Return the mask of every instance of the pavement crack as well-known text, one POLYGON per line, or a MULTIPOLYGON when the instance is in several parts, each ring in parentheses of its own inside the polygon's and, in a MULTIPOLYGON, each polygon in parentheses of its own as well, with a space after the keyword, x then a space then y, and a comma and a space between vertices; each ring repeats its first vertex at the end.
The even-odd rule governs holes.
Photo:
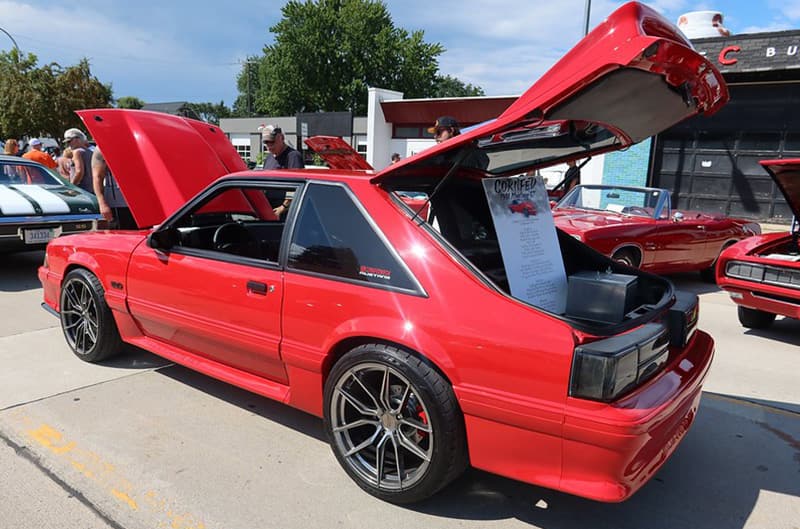
POLYGON ((43 464, 38 455, 32 451, 26 446, 19 445, 11 439, 0 429, 0 440, 15 451, 16 455, 28 461, 46 476, 54 482, 67 493, 89 509, 99 518, 112 528, 117 529, 127 529, 117 522, 101 509, 93 503, 81 492, 72 486, 43 464))

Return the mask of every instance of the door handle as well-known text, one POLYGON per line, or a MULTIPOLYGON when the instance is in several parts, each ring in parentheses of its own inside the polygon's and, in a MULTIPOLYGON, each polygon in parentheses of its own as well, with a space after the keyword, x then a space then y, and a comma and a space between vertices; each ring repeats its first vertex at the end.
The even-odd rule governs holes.
MULTIPOLYGON (((255 281, 247 281, 247 288, 248 292, 251 292, 255 294, 262 295, 266 295, 268 292, 268 288, 266 283, 255 281)), ((269 292, 273 291, 275 287, 270 287, 269 292)))

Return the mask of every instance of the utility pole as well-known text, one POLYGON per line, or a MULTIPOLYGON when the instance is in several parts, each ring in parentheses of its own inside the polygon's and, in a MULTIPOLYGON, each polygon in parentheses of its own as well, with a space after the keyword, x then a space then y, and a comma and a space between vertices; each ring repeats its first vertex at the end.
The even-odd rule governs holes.
POLYGON ((589 31, 590 18, 591 4, 591 0, 586 0, 585 5, 584 27, 584 31, 583 35, 586 36, 589 31))

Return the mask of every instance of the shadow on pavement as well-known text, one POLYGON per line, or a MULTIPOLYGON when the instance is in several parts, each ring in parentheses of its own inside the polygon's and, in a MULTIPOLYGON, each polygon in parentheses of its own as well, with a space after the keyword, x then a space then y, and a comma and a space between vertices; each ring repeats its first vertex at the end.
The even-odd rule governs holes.
MULTIPOLYGON (((780 341, 790 345, 800 346, 800 320, 792 318, 781 317, 777 317, 774 323, 769 327, 765 329, 748 329, 742 328, 746 334, 780 341)), ((800 362, 800 351, 798 351, 798 358, 800 362)), ((733 322, 738 325, 738 321, 733 322)))
POLYGON ((37 275, 37 269, 42 264, 44 257, 44 251, 38 251, 4 254, 0 256, 0 288, 0 292, 19 292, 41 288, 41 284, 37 275))
POLYGON ((320 441, 326 442, 321 419, 289 406, 220 381, 176 364, 162 368, 155 371, 161 374, 243 409, 247 410, 264 418, 278 423, 320 441))
MULTIPOLYGON (((403 507, 437 517, 478 521, 514 519, 545 529, 625 528, 672 529, 683 526, 698 529, 742 529, 751 517, 761 494, 766 491, 799 497, 800 490, 800 414, 771 409, 789 404, 767 402, 753 404, 731 397, 705 393, 695 423, 678 449, 651 481, 628 501, 618 504, 604 504, 518 482, 474 469, 469 470, 453 484, 426 502, 403 507)), ((290 407, 245 391, 177 365, 161 368, 157 372, 317 440, 326 441, 320 419, 290 407)))

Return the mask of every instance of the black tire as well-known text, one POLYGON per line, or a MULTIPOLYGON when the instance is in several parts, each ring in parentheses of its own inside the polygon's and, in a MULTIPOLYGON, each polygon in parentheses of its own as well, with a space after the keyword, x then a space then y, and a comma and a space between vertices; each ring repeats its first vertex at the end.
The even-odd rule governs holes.
POLYGON ((712 263, 709 267, 700 271, 700 275, 702 280, 707 283, 712 284, 716 284, 716 266, 718 262, 719 256, 723 251, 733 244, 729 242, 721 248, 720 252, 712 263))
POLYGON ((774 321, 777 315, 767 312, 742 306, 738 306, 738 318, 742 326, 754 329, 764 329, 769 327, 774 321))
POLYGON ((122 342, 113 315, 104 298, 104 290, 98 278, 86 269, 78 268, 68 273, 62 285, 60 297, 60 316, 61 326, 68 345, 76 356, 87 362, 99 362, 121 352, 122 342))
POLYGON ((614 253, 612 260, 630 267, 634 268, 638 268, 638 261, 635 254, 633 250, 629 249, 621 249, 614 253))
POLYGON ((467 467, 468 462, 464 421, 451 386, 440 374, 420 359, 399 348, 383 344, 364 344, 346 353, 334 366, 325 384, 324 427, 335 456, 348 475, 366 492, 385 501, 400 504, 413 503, 430 497, 458 477, 467 467))

